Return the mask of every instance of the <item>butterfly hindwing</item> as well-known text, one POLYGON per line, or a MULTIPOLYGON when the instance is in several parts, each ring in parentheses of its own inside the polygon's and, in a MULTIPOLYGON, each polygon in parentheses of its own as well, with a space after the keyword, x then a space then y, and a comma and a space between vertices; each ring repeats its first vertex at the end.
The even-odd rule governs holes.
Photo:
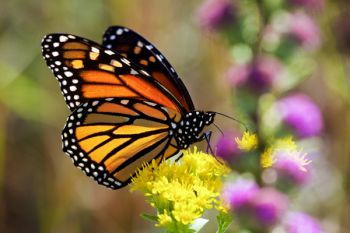
POLYGON ((58 80, 66 102, 72 112, 81 104, 92 99, 99 99, 111 97, 137 98, 150 100, 181 112, 185 110, 177 99, 173 97, 169 90, 161 85, 144 69, 118 53, 102 47, 96 43, 81 37, 67 34, 51 34, 44 37, 42 43, 43 55, 48 65, 58 80))
POLYGON ((194 110, 194 106, 190 96, 185 86, 174 69, 160 51, 146 39, 132 30, 128 28, 120 26, 112 26, 107 29, 103 37, 103 46, 114 51, 116 51, 140 66, 151 74, 151 76, 168 89, 179 101, 186 109, 188 111, 194 110))
POLYGON ((134 99, 109 98, 107 99, 88 101, 77 108, 68 118, 62 133, 63 145, 63 149, 72 159, 75 165, 82 169, 88 175, 95 179, 97 182, 113 189, 121 188, 129 183, 131 178, 136 173, 137 169, 141 169, 144 163, 148 163, 153 159, 160 160, 169 158, 180 153, 175 139, 169 136, 172 119, 179 119, 179 113, 155 103, 142 100, 134 99))

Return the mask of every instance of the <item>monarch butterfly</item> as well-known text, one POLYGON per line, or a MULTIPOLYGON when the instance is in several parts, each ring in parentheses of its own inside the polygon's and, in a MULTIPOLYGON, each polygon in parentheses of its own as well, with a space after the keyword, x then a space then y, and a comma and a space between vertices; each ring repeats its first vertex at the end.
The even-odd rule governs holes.
POLYGON ((50 34, 45 36, 42 41, 42 53, 47 64, 59 82, 63 96, 71 113, 62 132, 63 151, 70 156, 76 166, 99 183, 113 189, 118 189, 128 184, 138 168, 154 159, 158 162, 171 158, 177 159, 181 157, 181 150, 196 142, 204 139, 207 134, 202 132, 204 127, 210 125, 213 121, 216 113, 195 110, 192 100, 185 86, 173 68, 166 59, 151 43, 135 32, 128 28, 119 26, 112 26, 104 33, 102 45, 78 36, 67 34, 50 34))

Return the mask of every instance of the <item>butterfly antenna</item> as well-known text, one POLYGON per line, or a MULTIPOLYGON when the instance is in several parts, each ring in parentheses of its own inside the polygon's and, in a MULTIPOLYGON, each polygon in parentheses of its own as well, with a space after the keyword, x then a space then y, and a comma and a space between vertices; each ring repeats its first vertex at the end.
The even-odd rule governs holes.
POLYGON ((214 123, 213 124, 221 133, 223 137, 224 135, 224 134, 222 130, 221 130, 219 126, 214 123))
POLYGON ((244 126, 246 132, 247 130, 248 132, 248 127, 245 125, 247 124, 245 124, 241 121, 237 119, 222 113, 216 112, 215 113, 217 114, 225 117, 237 122, 242 125, 244 126))

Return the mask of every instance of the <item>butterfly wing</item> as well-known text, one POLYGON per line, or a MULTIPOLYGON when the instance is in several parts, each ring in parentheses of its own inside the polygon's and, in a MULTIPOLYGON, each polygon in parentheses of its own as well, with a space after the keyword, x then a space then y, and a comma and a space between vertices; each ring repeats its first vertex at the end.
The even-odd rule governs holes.
POLYGON ((42 44, 42 52, 48 66, 52 71, 58 80, 66 102, 72 112, 81 104, 92 99, 98 99, 112 97, 116 97, 145 99, 151 101, 180 112, 185 112, 186 110, 178 99, 167 89, 142 68, 128 59, 118 53, 104 48, 94 42, 77 36, 66 34, 51 34, 44 37, 42 44))
POLYGON ((167 159, 173 156, 181 154, 175 140, 171 135, 170 129, 171 119, 179 120, 181 116, 180 113, 155 103, 137 99, 115 98, 89 101, 81 105, 69 116, 65 127, 62 133, 63 149, 72 159, 75 165, 82 169, 87 175, 93 178, 99 183, 113 189, 121 188, 129 183, 131 178, 139 168, 141 169, 143 164, 155 159, 159 162, 163 159, 167 159))
POLYGON ((114 51, 116 51, 140 66, 144 69, 150 72, 151 76, 154 78, 172 93, 177 98, 187 111, 191 111, 195 109, 191 98, 185 86, 174 69, 163 55, 157 48, 139 34, 128 28, 120 26, 112 26, 107 29, 103 37, 103 46, 114 51))

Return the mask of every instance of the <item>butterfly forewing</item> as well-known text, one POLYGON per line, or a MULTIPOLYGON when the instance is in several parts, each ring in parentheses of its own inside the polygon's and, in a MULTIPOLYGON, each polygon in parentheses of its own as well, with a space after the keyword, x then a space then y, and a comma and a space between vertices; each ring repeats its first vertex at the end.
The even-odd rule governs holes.
POLYGON ((128 28, 119 26, 113 26, 108 28, 103 37, 103 46, 114 51, 116 51, 140 66, 141 67, 149 72, 154 79, 155 79, 170 91, 174 96, 186 109, 188 111, 194 110, 193 102, 185 86, 174 69, 163 55, 157 48, 139 34, 128 28))
POLYGON ((105 99, 90 101, 80 106, 69 116, 65 127, 62 133, 63 141, 63 149, 72 159, 75 165, 82 169, 87 175, 93 177, 97 182, 113 189, 122 187, 129 183, 131 178, 136 173, 137 169, 141 169, 144 163, 148 163, 153 159, 159 160, 169 158, 180 153, 175 140, 169 136, 169 130, 171 123, 171 119, 179 118, 178 114, 172 110, 155 103, 136 99, 127 99, 111 98, 106 100, 105 99))
POLYGON ((108 49, 105 49, 96 43, 77 36, 65 34, 50 34, 45 37, 42 42, 43 55, 49 67, 56 77, 60 84, 63 95, 68 106, 72 111, 77 108, 80 104, 92 99, 98 99, 112 97, 119 97, 147 99, 181 112, 185 110, 179 101, 173 97, 169 90, 160 85, 148 72, 128 59, 118 53, 108 49))

